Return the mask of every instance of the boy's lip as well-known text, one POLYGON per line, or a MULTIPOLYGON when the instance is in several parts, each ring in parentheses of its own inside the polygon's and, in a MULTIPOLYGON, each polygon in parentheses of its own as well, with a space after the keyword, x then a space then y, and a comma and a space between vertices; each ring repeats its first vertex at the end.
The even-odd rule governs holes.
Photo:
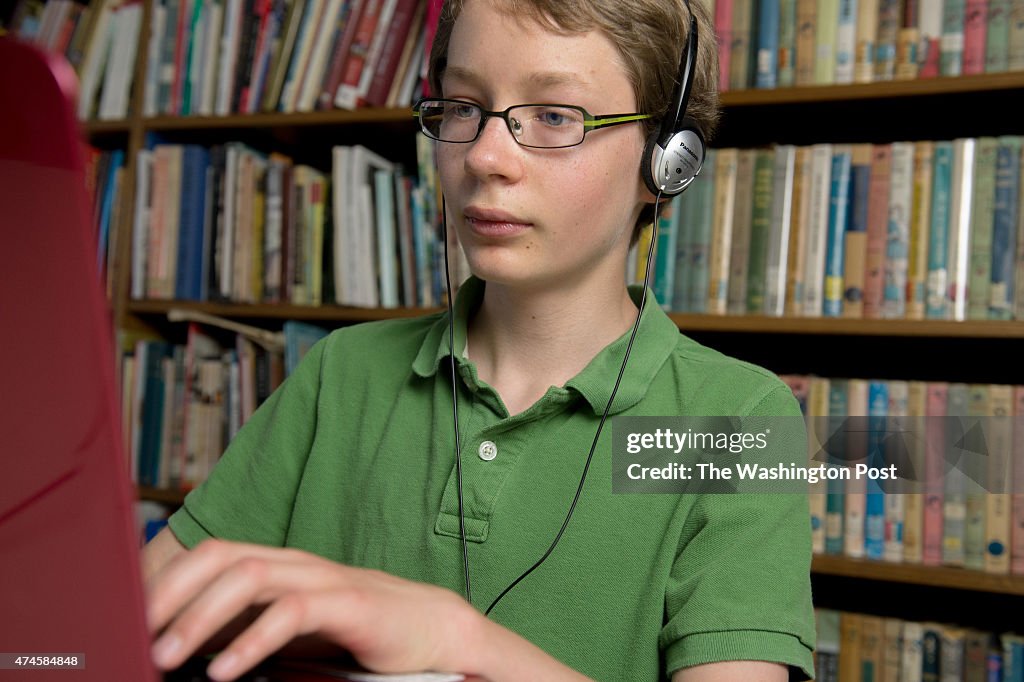
POLYGON ((472 222, 501 224, 514 225, 531 225, 530 221, 525 220, 519 217, 498 209, 473 206, 469 206, 464 210, 464 214, 472 222))

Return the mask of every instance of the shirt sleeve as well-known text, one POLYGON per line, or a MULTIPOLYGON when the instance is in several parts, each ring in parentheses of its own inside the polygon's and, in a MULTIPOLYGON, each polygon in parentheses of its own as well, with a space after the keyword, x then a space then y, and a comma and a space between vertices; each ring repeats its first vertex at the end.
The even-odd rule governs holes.
MULTIPOLYGON (((813 679, 814 621, 810 582, 811 534, 808 500, 804 493, 724 493, 702 495, 696 500, 683 527, 676 559, 670 575, 666 595, 667 621, 660 636, 667 676, 684 667, 722 661, 753 660, 787 664, 791 681, 813 679)), ((799 416, 799 407, 788 388, 777 383, 751 411, 752 416, 799 416)), ((806 443, 794 443, 793 447, 806 453, 806 443)))
POLYGON ((312 347, 294 371, 270 397, 258 408, 232 441, 206 480, 186 496, 183 506, 170 517, 169 524, 173 534, 190 549, 203 540, 213 537, 273 546, 283 546, 297 490, 317 431, 319 395, 325 350, 330 340, 330 336, 312 347), (251 514, 253 508, 259 508, 260 514, 251 514))

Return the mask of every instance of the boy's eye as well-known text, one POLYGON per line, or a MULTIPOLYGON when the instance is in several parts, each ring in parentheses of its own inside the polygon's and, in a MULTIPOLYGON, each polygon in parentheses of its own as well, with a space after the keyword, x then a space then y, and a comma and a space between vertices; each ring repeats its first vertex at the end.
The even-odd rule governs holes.
POLYGON ((546 125, 554 127, 564 126, 570 122, 568 117, 563 110, 549 109, 538 111, 537 119, 546 125))
POLYGON ((458 118, 467 119, 477 117, 478 113, 477 107, 467 104, 453 104, 450 110, 452 114, 458 118))

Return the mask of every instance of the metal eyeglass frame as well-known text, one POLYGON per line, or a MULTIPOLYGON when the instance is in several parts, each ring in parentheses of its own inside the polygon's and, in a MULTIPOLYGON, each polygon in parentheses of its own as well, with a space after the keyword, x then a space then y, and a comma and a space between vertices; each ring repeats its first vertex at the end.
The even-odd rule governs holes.
POLYGON ((631 113, 593 115, 580 106, 550 103, 530 103, 513 105, 502 111, 490 111, 473 102, 444 98, 425 98, 418 101, 413 108, 412 115, 420 120, 420 127, 423 133, 433 140, 454 144, 472 143, 478 139, 489 118, 496 117, 503 120, 514 140, 524 148, 552 149, 567 148, 582 144, 587 133, 593 130, 652 118, 651 114, 631 113), (516 134, 509 113, 513 109, 532 106, 555 107, 575 110, 583 114, 583 135, 579 141, 569 145, 547 146, 530 145, 522 142, 516 134), (421 109, 424 103, 447 102, 471 106, 479 110, 481 114, 477 132, 472 139, 461 141, 448 141, 435 137, 427 129, 421 115, 421 109))

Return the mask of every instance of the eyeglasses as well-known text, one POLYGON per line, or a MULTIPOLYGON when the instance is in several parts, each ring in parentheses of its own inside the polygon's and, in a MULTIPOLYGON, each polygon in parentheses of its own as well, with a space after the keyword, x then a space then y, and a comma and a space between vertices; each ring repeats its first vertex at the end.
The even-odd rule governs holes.
POLYGON ((414 106, 413 115, 419 118, 422 132, 433 140, 454 143, 469 143, 477 139, 490 116, 503 119, 516 142, 525 147, 538 148, 562 148, 575 146, 583 142, 586 133, 597 128, 613 126, 651 118, 648 114, 631 113, 594 116, 579 106, 554 104, 528 104, 512 106, 502 111, 489 111, 471 102, 449 99, 422 99, 414 106))

